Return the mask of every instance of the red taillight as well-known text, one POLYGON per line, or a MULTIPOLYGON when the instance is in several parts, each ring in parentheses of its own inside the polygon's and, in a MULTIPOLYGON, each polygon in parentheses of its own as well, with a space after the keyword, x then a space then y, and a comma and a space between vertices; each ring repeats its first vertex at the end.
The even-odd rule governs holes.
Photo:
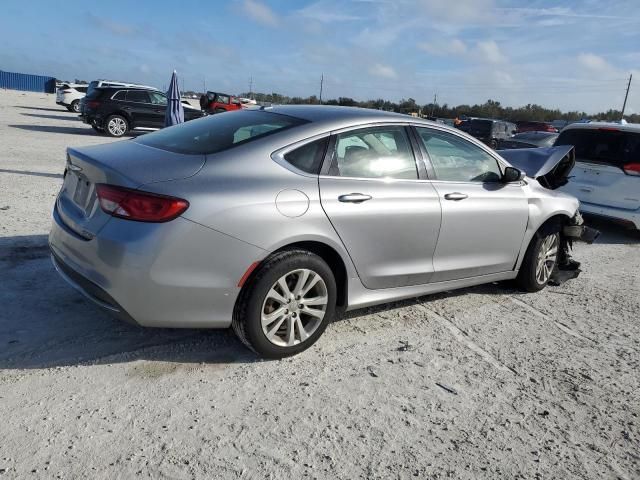
POLYGON ((98 108, 101 103, 101 102, 94 100, 88 100, 90 101, 85 101, 85 105, 89 108, 96 109, 94 108, 98 108))
POLYGON ((103 184, 97 184, 96 191, 102 210, 112 216, 134 221, 149 222, 166 222, 174 219, 188 209, 189 203, 182 199, 103 184))
POLYGON ((623 169, 626 174, 636 176, 640 176, 640 163, 628 163, 623 166, 623 169))

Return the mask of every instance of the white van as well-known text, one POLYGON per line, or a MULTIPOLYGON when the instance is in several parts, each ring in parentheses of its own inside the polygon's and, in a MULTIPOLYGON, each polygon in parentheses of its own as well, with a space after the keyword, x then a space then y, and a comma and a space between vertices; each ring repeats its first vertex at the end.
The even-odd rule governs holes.
POLYGON ((618 220, 628 225, 640 230, 640 124, 595 123, 574 123, 564 127, 554 145, 571 145, 575 147, 576 162, 569 181, 561 190, 571 194, 580 200, 580 211, 618 220))

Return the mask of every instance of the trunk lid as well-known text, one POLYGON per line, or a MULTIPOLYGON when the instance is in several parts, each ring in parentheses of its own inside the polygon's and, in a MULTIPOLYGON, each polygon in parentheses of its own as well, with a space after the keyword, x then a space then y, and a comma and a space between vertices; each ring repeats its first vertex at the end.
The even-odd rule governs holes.
POLYGON ((69 148, 67 152, 67 162, 63 184, 56 201, 56 207, 59 215, 67 227, 80 236, 88 240, 95 236, 111 217, 101 210, 96 194, 96 184, 103 183, 131 188, 138 188, 145 184, 182 179, 195 175, 205 163, 205 155, 188 155, 170 152, 139 144, 134 141, 122 141, 116 143, 83 148, 69 148))
POLYGON ((574 167, 575 163, 575 155, 573 146, 568 145, 553 147, 507 150, 499 151, 500 155, 507 160, 510 164, 526 173, 526 175, 539 181, 541 185, 552 190, 567 184, 570 173, 574 167))

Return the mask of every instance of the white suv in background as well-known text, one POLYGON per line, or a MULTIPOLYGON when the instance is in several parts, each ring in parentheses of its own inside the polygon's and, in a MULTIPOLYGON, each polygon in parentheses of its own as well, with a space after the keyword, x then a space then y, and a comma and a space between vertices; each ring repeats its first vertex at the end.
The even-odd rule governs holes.
POLYGON ((627 225, 640 229, 640 124, 595 123, 571 124, 564 128, 554 145, 575 145, 576 162, 569 181, 562 190, 580 199, 580 208, 581 212, 607 217, 621 221, 627 225))
POLYGON ((64 106, 71 112, 80 113, 80 100, 87 94, 88 85, 84 84, 79 84, 65 83, 57 88, 56 97, 56 104, 64 106))

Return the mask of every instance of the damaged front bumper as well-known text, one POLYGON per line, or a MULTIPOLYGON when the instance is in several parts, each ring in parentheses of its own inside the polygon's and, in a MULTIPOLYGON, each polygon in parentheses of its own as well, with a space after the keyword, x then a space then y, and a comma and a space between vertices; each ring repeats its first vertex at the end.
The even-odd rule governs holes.
POLYGON ((572 259, 570 252, 572 249, 574 241, 580 241, 591 244, 599 237, 600 231, 584 225, 584 221, 580 213, 576 212, 574 216, 564 224, 561 230, 560 241, 560 248, 557 267, 554 271, 549 281, 550 285, 560 285, 570 279, 576 278, 580 273, 580 263, 572 259))

